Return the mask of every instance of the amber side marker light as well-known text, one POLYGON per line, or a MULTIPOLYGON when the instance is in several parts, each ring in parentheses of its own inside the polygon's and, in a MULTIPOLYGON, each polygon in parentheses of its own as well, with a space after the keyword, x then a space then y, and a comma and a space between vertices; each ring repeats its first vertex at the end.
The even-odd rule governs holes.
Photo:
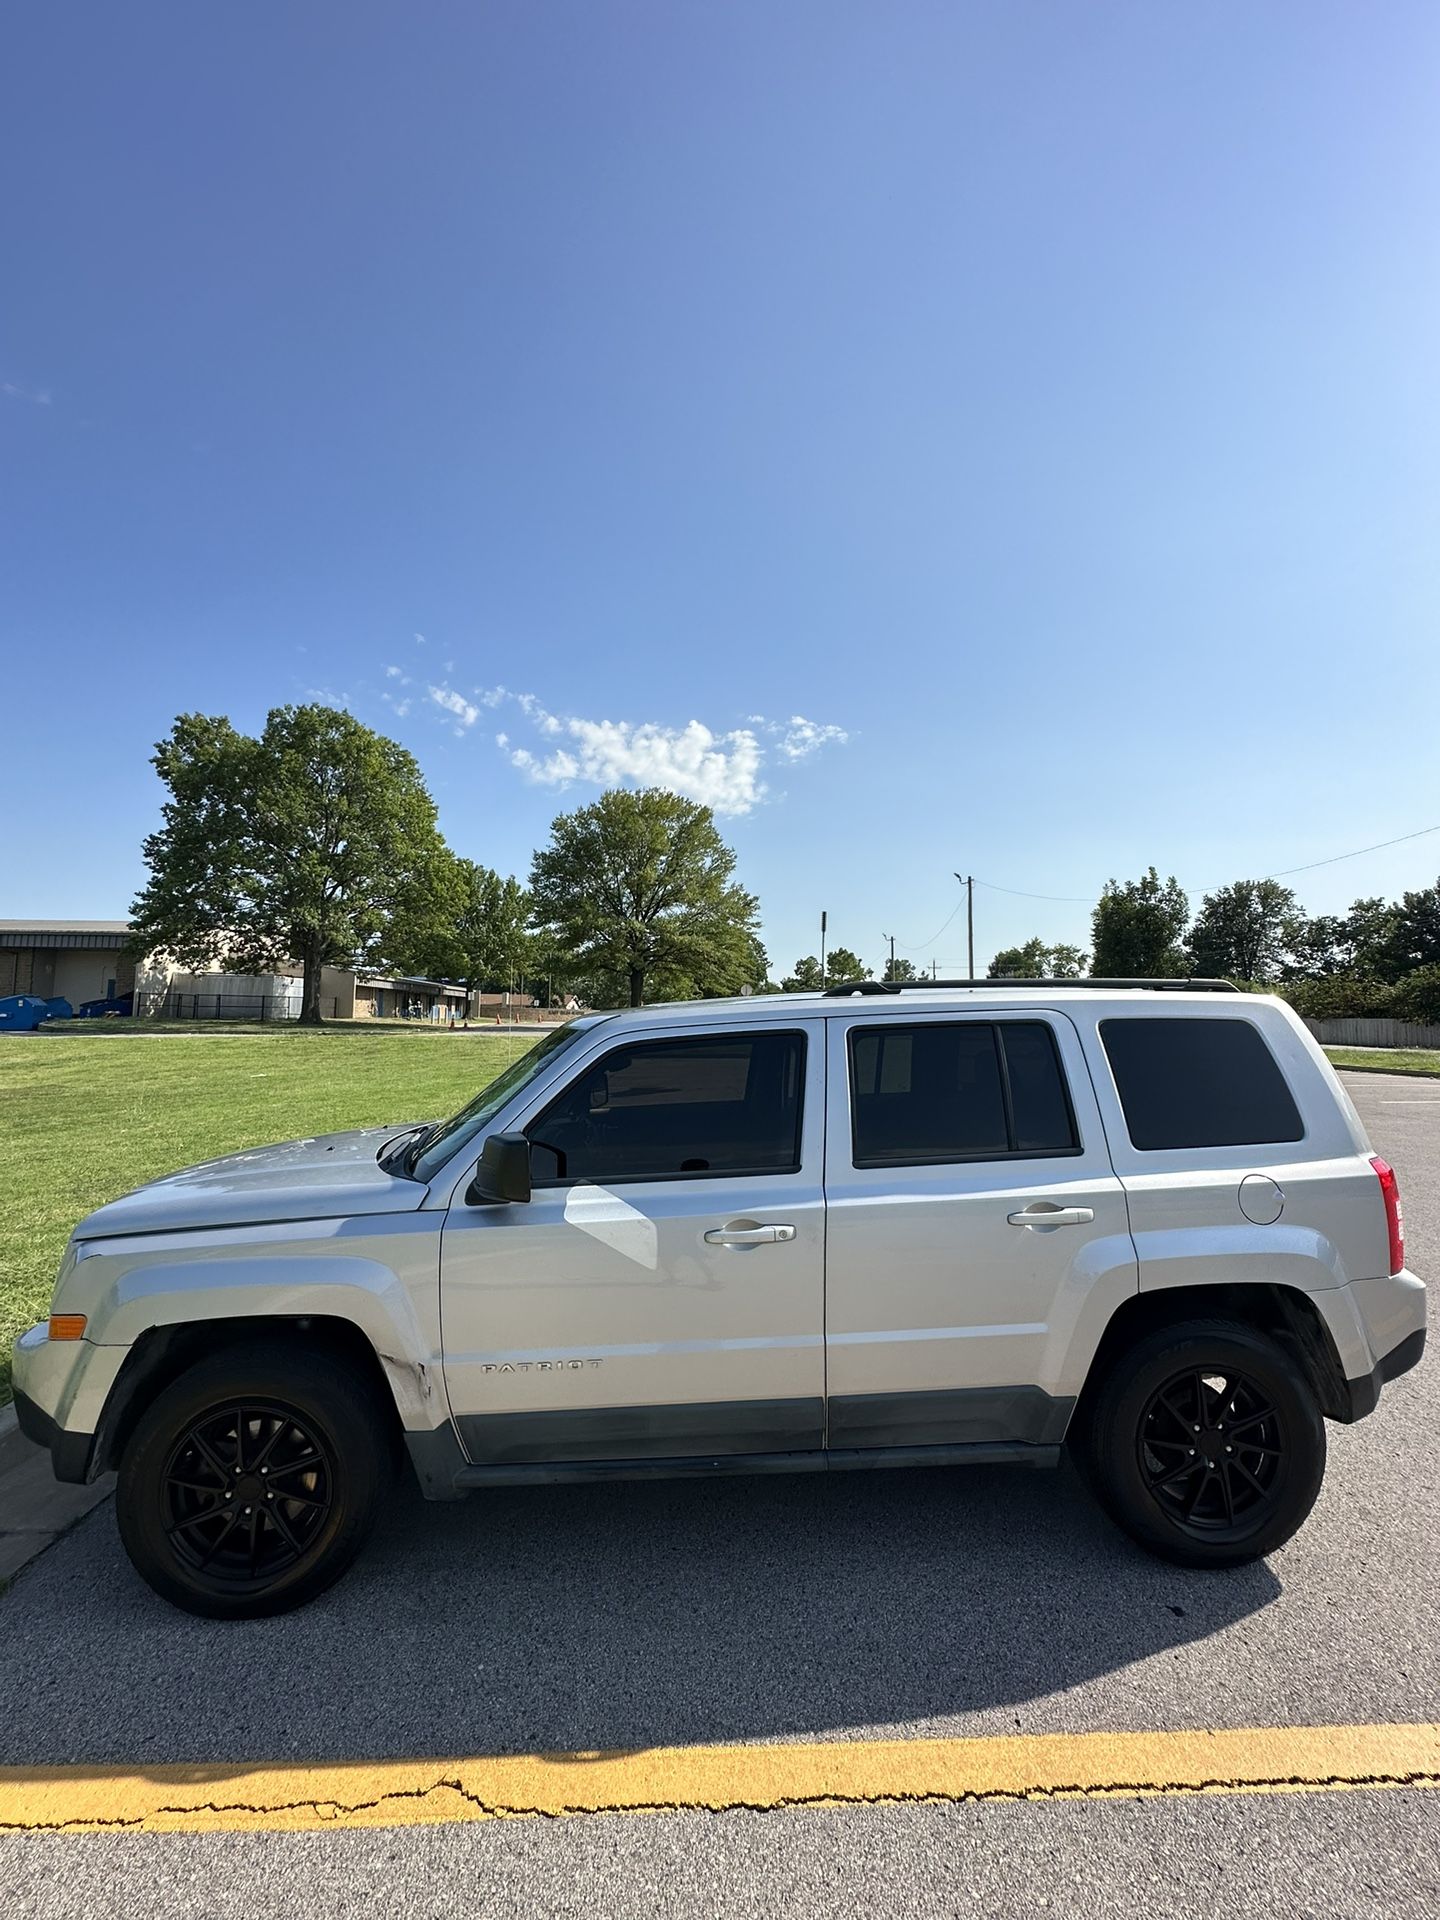
POLYGON ((83 1315, 53 1315, 49 1317, 48 1338, 52 1341, 71 1341, 83 1339, 88 1319, 83 1315))

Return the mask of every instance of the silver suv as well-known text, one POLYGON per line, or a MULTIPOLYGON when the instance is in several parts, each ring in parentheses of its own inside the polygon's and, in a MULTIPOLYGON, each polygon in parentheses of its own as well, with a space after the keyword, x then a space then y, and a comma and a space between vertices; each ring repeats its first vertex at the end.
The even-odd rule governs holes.
POLYGON ((1187 1565, 1230 1566, 1277 1548, 1306 1518, 1322 1482, 1326 1418, 1348 1423, 1372 1411, 1383 1383, 1418 1362, 1426 1334, 1425 1288, 1405 1267, 1398 1188, 1321 1051, 1285 1004, 1209 983, 983 982, 679 1004, 580 1019, 547 1036, 448 1122, 341 1134, 228 1156, 145 1186, 82 1221, 63 1256, 50 1319, 17 1342, 14 1382, 21 1423, 72 1482, 118 1467, 118 1525, 133 1563, 160 1594, 195 1613, 243 1617, 295 1607, 335 1580, 363 1545, 395 1462, 407 1456, 426 1496, 449 1500, 474 1487, 656 1475, 1006 1461, 1051 1466, 1068 1444, 1113 1518, 1147 1549, 1187 1565))

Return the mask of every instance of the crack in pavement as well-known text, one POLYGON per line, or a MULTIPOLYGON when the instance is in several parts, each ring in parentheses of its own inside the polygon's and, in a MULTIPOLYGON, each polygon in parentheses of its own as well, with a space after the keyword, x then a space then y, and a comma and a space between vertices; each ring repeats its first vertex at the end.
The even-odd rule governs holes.
POLYGON ((1440 1788, 1440 1770, 1202 1777, 1193 1779, 1033 1782, 1023 1785, 923 1790, 881 1789, 871 1792, 829 1790, 748 1798, 742 1794, 674 1799, 613 1799, 548 1805, 488 1800, 454 1777, 442 1777, 422 1787, 391 1789, 371 1799, 344 1802, 331 1799, 166 1803, 137 1815, 82 1815, 54 1820, 0 1820, 0 1831, 21 1833, 142 1832, 163 1821, 165 1830, 177 1830, 170 1824, 241 1815, 260 1821, 286 1815, 308 1815, 323 1824, 338 1824, 393 1806, 422 1803, 440 1795, 457 1795, 481 1819, 555 1819, 608 1814, 635 1815, 686 1812, 761 1812, 818 1807, 924 1805, 1033 1802, 1062 1799, 1163 1797, 1180 1795, 1426 1789, 1440 1788))

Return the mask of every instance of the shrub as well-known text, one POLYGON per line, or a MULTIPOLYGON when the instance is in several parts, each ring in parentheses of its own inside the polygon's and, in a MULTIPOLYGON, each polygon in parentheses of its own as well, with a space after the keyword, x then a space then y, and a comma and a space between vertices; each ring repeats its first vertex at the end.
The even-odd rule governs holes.
POLYGON ((1393 1002, 1395 990, 1381 982, 1342 976, 1285 982, 1274 989, 1304 1017, 1312 1019, 1371 1018, 1396 1017, 1393 1002))
POLYGON ((1395 1018, 1420 1024, 1440 1024, 1440 964, 1433 964, 1418 969, 1402 978, 1391 991, 1390 1011, 1395 1018))

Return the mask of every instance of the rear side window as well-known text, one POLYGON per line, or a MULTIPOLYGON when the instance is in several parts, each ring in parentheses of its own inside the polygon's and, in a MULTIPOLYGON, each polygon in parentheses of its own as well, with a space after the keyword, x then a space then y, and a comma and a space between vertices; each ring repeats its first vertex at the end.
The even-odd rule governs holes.
POLYGON ((589 1067, 527 1128, 535 1180, 544 1184, 793 1172, 799 1167, 805 1039, 797 1032, 771 1031, 638 1044, 613 1051, 589 1067))
POLYGON ((1044 1022, 969 1022, 901 1027, 884 1021, 850 1030, 853 1162, 857 1167, 954 1162, 974 1159, 1064 1154, 1079 1150, 1074 1122, 1052 1033, 1044 1022))
POLYGON ((1304 1128, 1295 1101, 1264 1038, 1251 1022, 1239 1019, 1134 1017, 1101 1021, 1099 1030, 1117 1087, 1131 1143, 1141 1151, 1277 1143, 1302 1139, 1304 1128))

